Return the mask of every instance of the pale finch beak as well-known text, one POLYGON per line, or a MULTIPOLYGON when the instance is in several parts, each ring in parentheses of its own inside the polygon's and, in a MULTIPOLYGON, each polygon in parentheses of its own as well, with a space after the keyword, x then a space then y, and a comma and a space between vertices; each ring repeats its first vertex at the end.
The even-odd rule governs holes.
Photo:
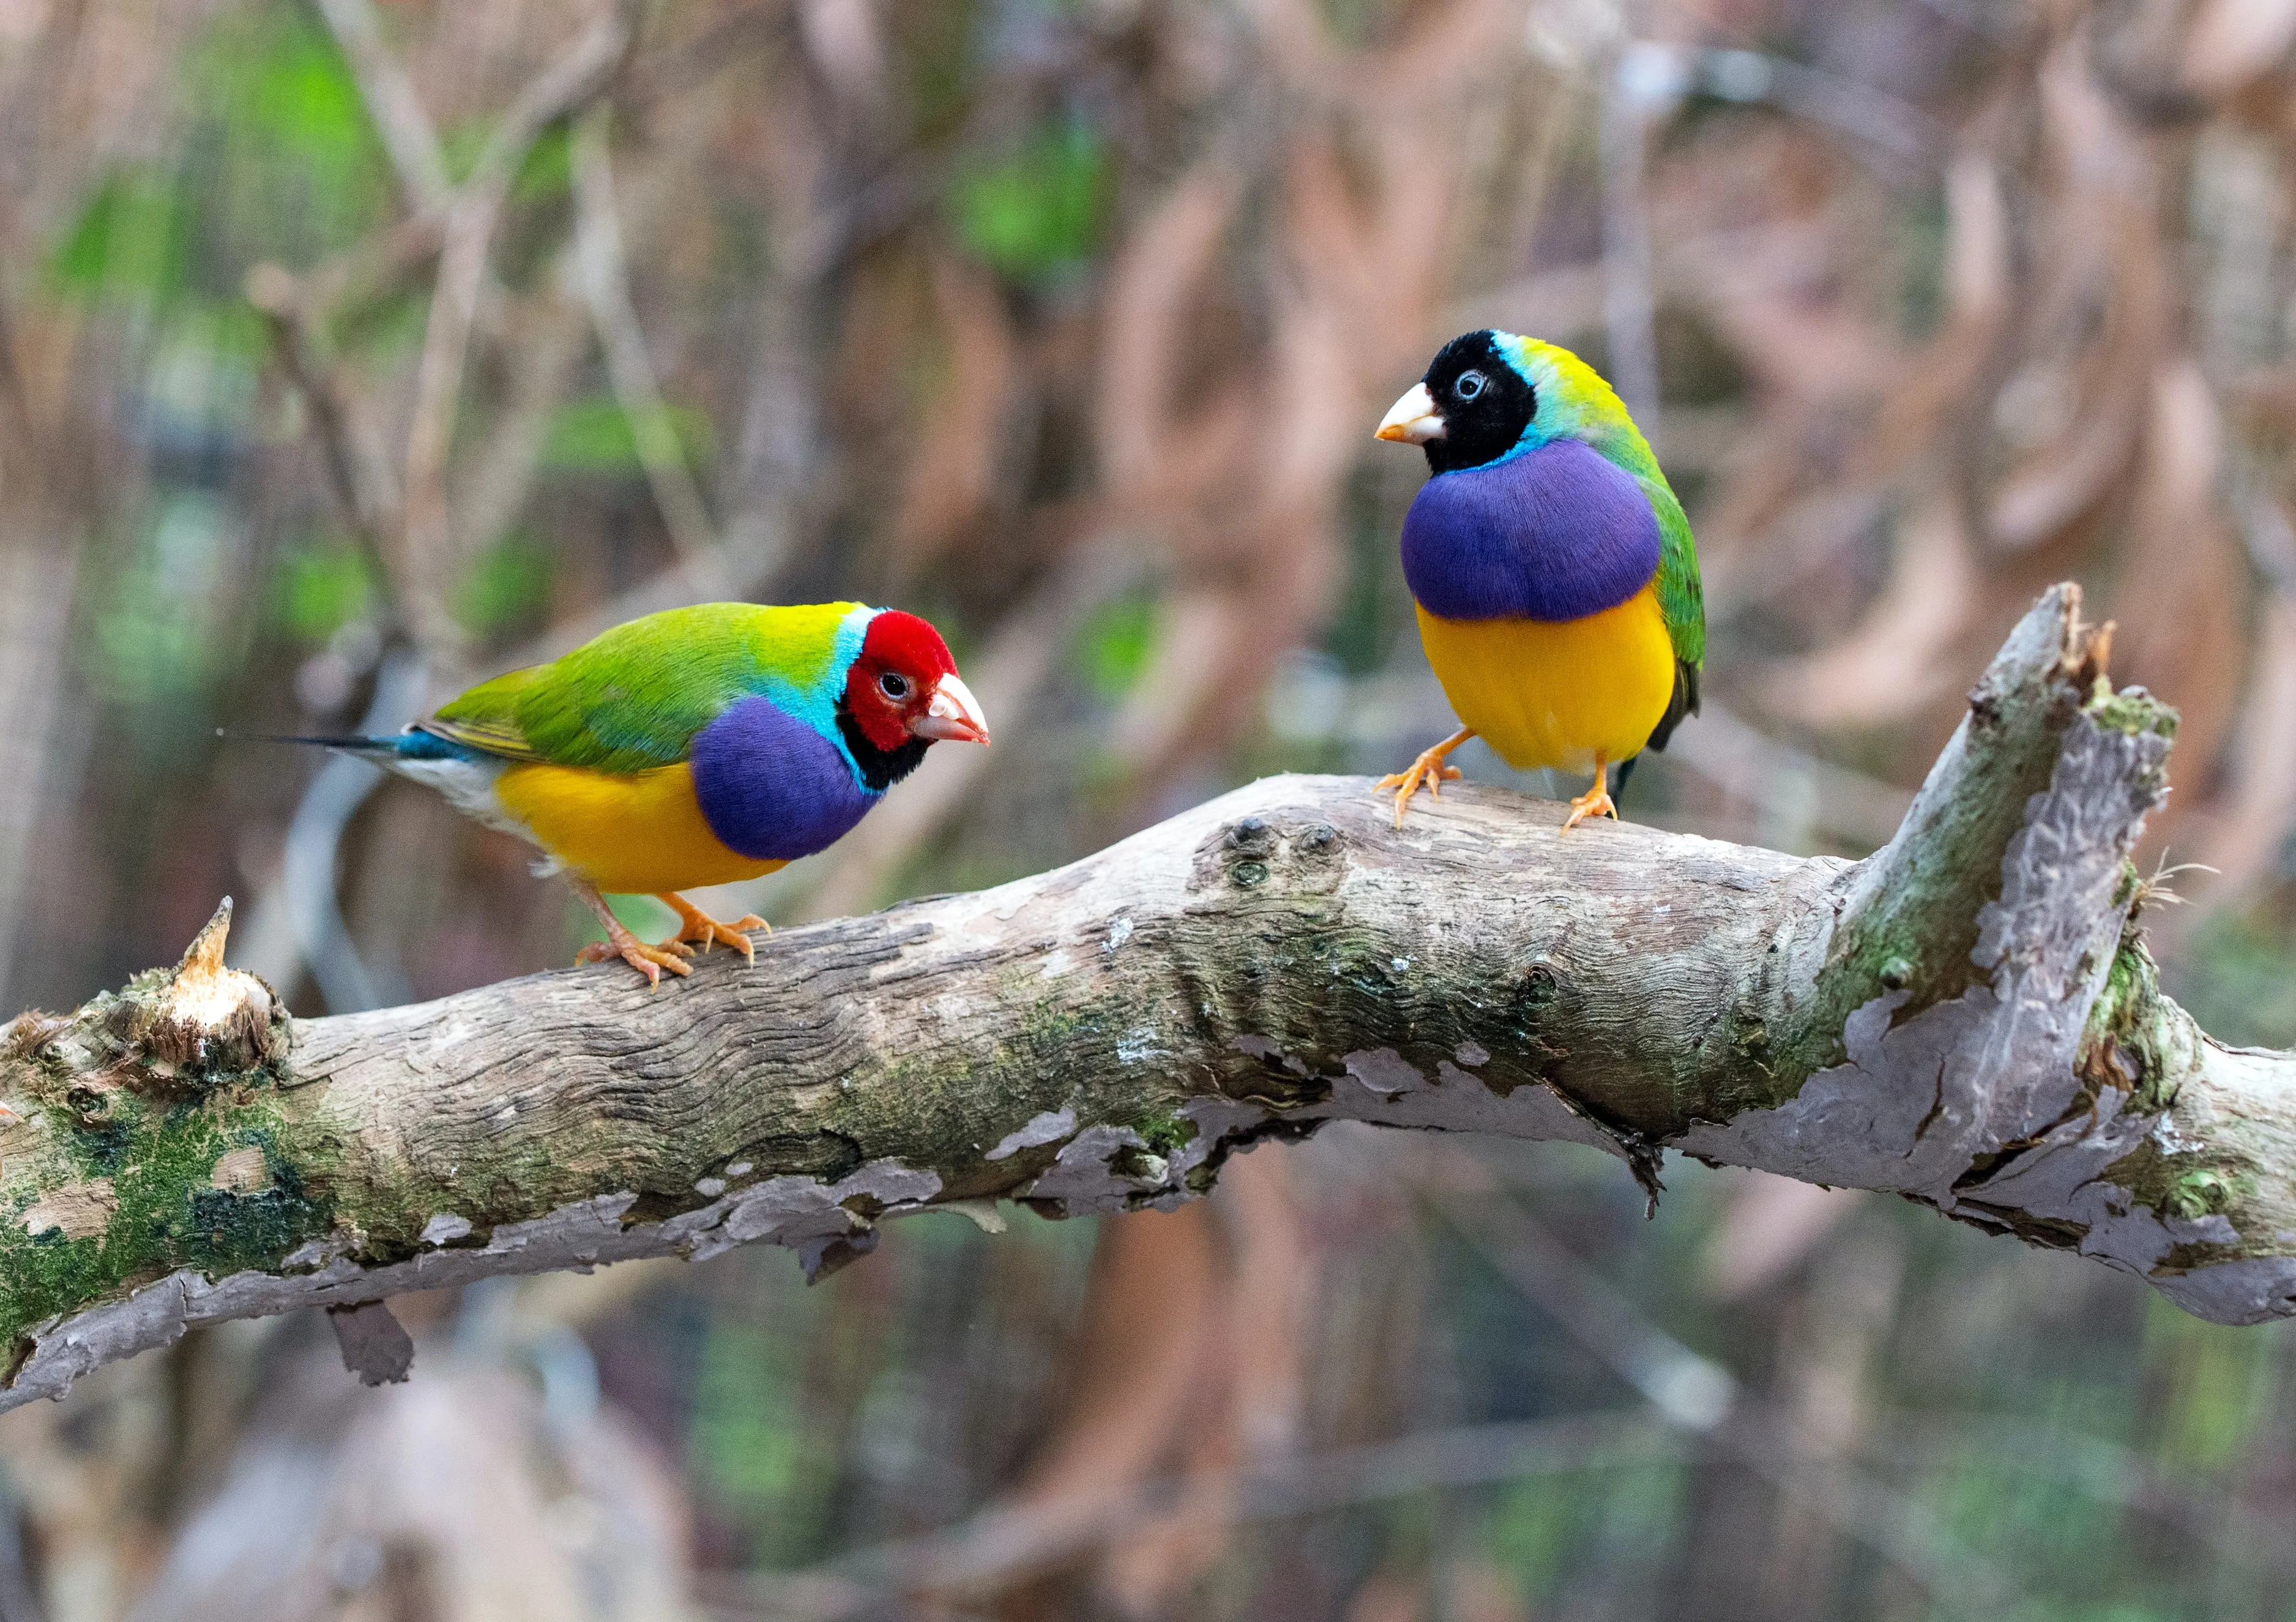
POLYGON ((1447 437, 1447 424, 1424 383, 1415 385, 1398 400, 1381 423, 1375 436, 1378 440, 1421 445, 1447 437))
POLYGON ((909 730, 914 737, 934 740, 976 742, 987 746, 990 742, 988 728, 978 703, 961 679, 952 672, 940 678, 926 712, 911 722, 909 730))

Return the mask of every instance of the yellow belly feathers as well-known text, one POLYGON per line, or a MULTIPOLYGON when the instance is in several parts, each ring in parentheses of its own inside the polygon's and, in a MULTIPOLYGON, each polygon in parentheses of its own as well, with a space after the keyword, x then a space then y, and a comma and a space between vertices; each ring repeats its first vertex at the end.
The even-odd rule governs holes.
POLYGON ((1628 601, 1583 619, 1555 623, 1519 620, 1451 621, 1417 610, 1424 650, 1461 722, 1481 737, 1511 767, 1591 772, 1598 756, 1613 765, 1640 752, 1669 704, 1676 676, 1673 648, 1652 585, 1628 601))
POLYGON ((523 762, 506 769, 495 785, 496 797, 549 853, 602 891, 619 893, 657 893, 750 879, 778 870, 785 861, 743 857, 723 844, 709 828, 695 797, 689 767, 683 762, 631 776, 611 776, 578 769, 523 762))

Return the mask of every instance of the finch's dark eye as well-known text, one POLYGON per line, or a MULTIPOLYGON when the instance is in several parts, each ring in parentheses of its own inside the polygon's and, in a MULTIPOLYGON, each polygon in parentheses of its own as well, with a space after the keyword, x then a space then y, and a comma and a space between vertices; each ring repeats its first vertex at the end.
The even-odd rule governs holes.
POLYGON ((1487 381, 1481 373, 1471 370, 1461 375, 1454 385, 1455 396, 1464 401, 1472 401, 1485 390, 1487 381))
POLYGON ((888 697, 898 701, 907 697, 911 686, 906 679, 896 672, 888 671, 880 676, 879 682, 880 688, 888 697))

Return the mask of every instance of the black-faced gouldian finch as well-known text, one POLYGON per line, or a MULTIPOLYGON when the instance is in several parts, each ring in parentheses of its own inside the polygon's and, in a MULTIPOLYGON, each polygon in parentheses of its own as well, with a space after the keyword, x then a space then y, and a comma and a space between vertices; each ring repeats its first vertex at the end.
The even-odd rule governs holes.
POLYGON ((439 792, 464 814, 536 844, 603 921, 608 942, 584 949, 581 963, 619 958, 658 984, 661 969, 685 976, 693 947, 723 943, 754 959, 745 930, 766 926, 753 915, 729 925, 706 916, 677 892, 758 877, 825 848, 849 830, 940 740, 989 743, 988 726, 936 630, 918 616, 849 603, 785 607, 723 603, 660 612, 616 627, 550 663, 512 671, 472 688, 393 737, 306 740, 353 749, 439 792), (658 945, 638 941, 609 910, 601 893, 653 894, 680 915, 681 929, 658 945))
POLYGON ((1412 795, 1461 775, 1445 758, 1471 737, 1480 737, 1511 766, 1594 773, 1592 790, 1573 799, 1564 832, 1591 815, 1618 814, 1607 787, 1613 769, 1620 786, 1643 748, 1662 748, 1685 715, 1697 712, 1706 626, 1693 532, 1649 446, 1611 387, 1573 353, 1540 341, 1487 329, 1453 339, 1382 422, 1376 437, 1423 447, 1431 474, 1406 513, 1400 545, 1425 652, 1463 727, 1377 786, 1394 790, 1398 828, 1412 795))

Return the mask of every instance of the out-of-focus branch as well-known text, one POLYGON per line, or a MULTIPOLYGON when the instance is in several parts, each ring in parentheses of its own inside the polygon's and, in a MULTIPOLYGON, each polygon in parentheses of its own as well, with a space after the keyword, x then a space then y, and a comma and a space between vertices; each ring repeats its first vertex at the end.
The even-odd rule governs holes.
POLYGON ((2021 1600, 2005 1575, 1966 1548, 1920 1503, 1865 1471, 1832 1461, 1802 1461, 1783 1418, 1751 1404, 1740 1382, 1720 1365, 1687 1347, 1655 1323, 1620 1289, 1577 1257, 1512 1198, 1468 1198, 1476 1168, 1453 1163, 1423 1182, 1423 1191, 1448 1223, 1553 1321, 1646 1398, 1665 1424, 1706 1442, 1770 1483, 1775 1490, 1898 1566, 1954 1613, 1975 1618, 2016 1610, 2021 1600))
MULTIPOLYGON (((580 231, 562 248, 541 303, 528 302, 515 330, 500 337, 511 371, 509 395, 486 441, 465 457, 468 470, 455 484, 454 517, 459 554, 504 531, 530 494, 551 418, 587 350, 582 339, 595 325, 580 291, 582 244, 580 231)), ((771 468, 755 466, 746 442, 733 483, 742 506, 714 548, 686 554, 660 574, 587 611, 570 617, 505 659, 506 667, 541 662, 607 627, 653 610, 755 591, 782 558, 802 456, 771 468)), ((636 180, 616 177, 614 222, 622 239, 649 236, 665 209, 678 205, 682 181, 700 158, 699 141, 715 124, 687 111, 636 180)), ((769 340, 751 395, 770 401, 787 386, 764 375, 778 371, 778 355, 769 340)), ((780 302, 798 300, 800 289, 778 284, 766 325, 781 317, 780 302)))
POLYGON ((1732 795, 1761 808, 1767 820, 1821 829, 1855 847, 1884 844, 1900 823, 1912 795, 1895 786, 1835 765, 1759 730, 1710 697, 1702 710, 1696 726, 1677 730, 1667 753, 1732 795))
POLYGON ((354 66, 363 98, 399 170, 414 217, 332 267, 299 279, 275 265, 259 265, 249 275, 245 292, 271 325, 277 353, 308 403, 330 476, 356 539, 369 555, 403 629, 436 654, 460 648, 463 635, 443 605, 443 577, 453 552, 445 489, 446 458, 494 227, 517 169, 544 129, 602 92, 633 37, 627 0, 618 0, 519 93, 495 127, 461 188, 446 188, 434 132, 411 86, 384 45, 365 0, 317 0, 354 66), (324 313, 354 285, 384 285, 436 246, 439 259, 405 449, 403 478, 395 478, 376 432, 322 351, 324 313))
POLYGON ((322 352, 316 322, 302 286, 284 268, 269 263, 256 265, 247 276, 243 292, 269 325, 275 353, 304 400, 332 487, 353 539, 367 560, 378 590, 383 593, 386 624, 400 629, 408 625, 414 589, 402 567, 400 550, 393 540, 402 522, 399 491, 392 469, 355 402, 341 390, 336 370, 322 352))
POLYGON ((1681 1439, 1630 1411, 1426 1430, 1378 1444, 1330 1450, 1259 1470, 1236 1480, 1233 1495, 1214 1499, 1193 1492, 1185 1478, 1151 1479, 1081 1513, 1062 1503, 987 1511, 946 1531, 862 1551, 818 1569, 756 1574, 742 1585, 741 1596, 769 1617, 821 1622, 875 1613, 890 1595, 964 1596, 1004 1589, 1147 1525, 1226 1526, 1297 1517, 1436 1490, 1490 1485, 1545 1475, 1600 1470, 1682 1457, 1689 1449, 1681 1439))
POLYGON ((316 0, 316 7, 348 62, 359 91, 396 172, 409 211, 417 215, 443 210, 451 203, 453 192, 436 130, 412 83, 386 45, 369 0, 316 0))
MULTIPOLYGON (((369 967, 351 941, 338 898, 335 870, 342 838, 351 819, 383 778, 380 770, 368 762, 337 753, 324 762, 299 803, 285 839, 279 884, 296 925, 295 937, 331 1011, 346 1014, 376 1007, 410 994, 402 974, 369 967)), ((419 656, 407 648, 386 655, 359 731, 370 737, 395 731, 419 715, 424 693, 424 667, 419 656)))
POLYGON ((2235 464, 2234 515, 2258 582, 2249 681, 2230 753, 2230 780, 2225 791, 2199 819, 2199 844, 2177 852, 2206 871, 2179 891, 2202 904, 2179 910, 2167 920, 2161 933, 2172 945, 2190 939, 2219 906, 2236 904, 2272 872, 2296 836, 2296 740, 2287 721, 2296 712, 2296 529, 2281 502, 2261 485, 2252 468, 2235 464))
MULTIPOLYGON (((406 444, 402 546, 408 572, 435 587, 430 576, 444 564, 451 543, 445 476, 470 340, 484 283, 494 228, 512 181, 532 144, 553 121, 577 112, 603 89, 633 39, 630 0, 617 0, 574 43, 521 90, 494 129, 447 214, 437 280, 415 382, 414 403, 406 444)), ((444 646, 454 646, 460 637, 441 613, 431 629, 444 646)))
POLYGON ((576 121, 573 144, 573 168, 578 214, 575 271, 607 361, 609 375, 666 528, 681 557, 690 560, 706 556, 717 547, 715 525, 686 463, 658 384, 632 299, 608 143, 609 111, 598 106, 576 121))
POLYGON ((1599 126, 1603 229, 1604 321, 1609 350, 1610 378, 1622 399, 1648 432, 1656 431, 1659 402, 1651 236, 1645 186, 1649 124, 1676 95, 1673 57, 1664 48, 1639 42, 1628 46, 1613 64, 1602 104, 1599 126))

